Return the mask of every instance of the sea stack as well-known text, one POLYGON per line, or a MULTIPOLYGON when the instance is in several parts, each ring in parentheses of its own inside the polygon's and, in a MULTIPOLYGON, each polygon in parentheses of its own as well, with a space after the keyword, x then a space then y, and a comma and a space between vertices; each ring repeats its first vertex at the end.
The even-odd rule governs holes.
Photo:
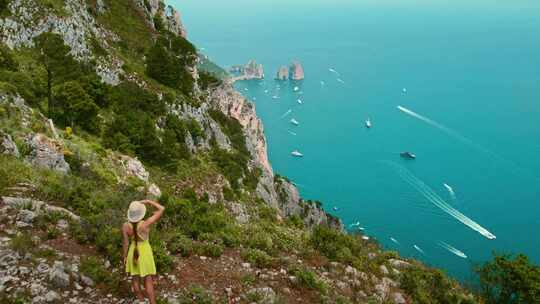
POLYGON ((244 73, 248 79, 263 79, 264 77, 264 69, 262 65, 263 64, 259 64, 254 60, 250 60, 246 66, 244 68, 244 73))
POLYGON ((281 66, 278 71, 276 77, 277 80, 288 80, 289 76, 289 68, 286 66, 281 66))
POLYGON ((302 66, 300 62, 296 61, 293 61, 293 62, 290 69, 291 77, 292 80, 303 80, 304 78, 304 71, 302 66))

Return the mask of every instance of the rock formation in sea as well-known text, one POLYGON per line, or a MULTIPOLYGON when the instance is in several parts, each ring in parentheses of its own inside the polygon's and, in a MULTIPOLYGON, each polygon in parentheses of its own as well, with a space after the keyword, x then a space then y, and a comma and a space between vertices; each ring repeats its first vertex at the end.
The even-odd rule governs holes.
POLYGON ((288 80, 289 76, 289 68, 286 66, 284 65, 280 67, 277 73, 276 78, 278 80, 288 80))
POLYGON ((290 74, 291 74, 290 78, 293 80, 303 80, 304 78, 304 71, 302 66, 300 62, 298 61, 293 61, 292 65, 291 63, 290 74))

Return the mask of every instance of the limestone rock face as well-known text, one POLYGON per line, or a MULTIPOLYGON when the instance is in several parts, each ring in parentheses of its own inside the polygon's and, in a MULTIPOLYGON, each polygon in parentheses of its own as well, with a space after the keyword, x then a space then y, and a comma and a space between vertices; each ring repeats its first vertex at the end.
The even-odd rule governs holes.
POLYGON ((0 130, 0 153, 14 156, 18 158, 20 155, 19 151, 15 143, 12 139, 10 135, 5 133, 0 130))
MULTIPOLYGON (((34 38, 45 32, 49 31, 61 35, 65 43, 70 46, 72 55, 79 60, 95 59, 89 44, 90 38, 103 44, 104 49, 108 48, 107 41, 117 41, 118 37, 97 25, 95 18, 88 12, 85 0, 65 0, 64 10, 66 11, 65 15, 59 16, 52 11, 46 13, 44 17, 41 7, 32 0, 15 0, 10 3, 11 16, 0 19, 1 41, 11 48, 30 47, 34 46, 34 38)), ((114 61, 122 61, 118 58, 109 56, 105 59, 100 57, 97 71, 100 76, 107 75, 101 80, 113 85, 118 84, 122 64, 115 64, 114 61)), ((106 9, 102 1, 98 1, 97 8, 102 10, 106 9)))
POLYGON ((281 66, 278 71, 276 77, 277 80, 288 80, 289 76, 289 68, 286 66, 281 66))
POLYGON ((304 72, 303 67, 300 62, 296 61, 294 61, 291 66, 291 79, 294 80, 303 80, 304 78, 304 72))
POLYGON ((66 273, 63 263, 59 261, 56 261, 53 266, 53 267, 49 273, 49 279, 51 283, 55 286, 59 288, 65 288, 69 287, 70 283, 70 277, 68 273, 66 273))
POLYGON ((137 178, 144 182, 148 182, 149 174, 146 170, 142 163, 137 159, 126 155, 121 155, 120 157, 120 161, 125 171, 128 176, 132 176, 137 178))
POLYGON ((69 164, 65 161, 62 148, 59 143, 54 141, 43 134, 35 134, 26 139, 27 144, 31 151, 27 158, 29 162, 37 166, 54 170, 64 173, 68 173, 70 170, 69 164))
POLYGON ((263 64, 259 64, 254 60, 250 60, 246 66, 244 68, 244 74, 250 79, 263 79, 264 77, 264 69, 262 65, 263 64))

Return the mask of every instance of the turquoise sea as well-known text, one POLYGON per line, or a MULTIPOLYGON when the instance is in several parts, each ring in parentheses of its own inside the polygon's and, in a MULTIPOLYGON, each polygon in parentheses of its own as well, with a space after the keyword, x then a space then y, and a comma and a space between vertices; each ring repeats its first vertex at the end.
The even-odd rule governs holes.
POLYGON ((221 67, 244 63, 253 58, 265 66, 266 80, 237 83, 236 87, 256 104, 257 112, 264 122, 271 162, 276 172, 289 177, 297 184, 304 198, 323 200, 325 208, 343 219, 346 226, 359 222, 365 234, 378 240, 383 246, 443 268, 456 277, 465 280, 471 279, 471 266, 490 258, 492 252, 523 252, 540 264, 540 38, 540 3, 536 1, 405 1, 349 1, 345 0, 285 1, 179 1, 168 0, 180 10, 190 39, 221 67), (302 61, 306 75, 305 81, 297 83, 273 81, 278 67, 295 59, 302 61), (495 240, 486 239, 469 219, 496 236, 495 240), (399 157, 402 150, 416 153, 417 159, 408 161, 399 157), (398 105, 422 115, 426 120, 398 110, 398 105), (304 158, 293 158, 290 153, 297 148, 304 158), (453 246, 468 257, 463 257, 440 242, 453 246), (367 130, 364 122, 369 117, 374 126, 367 130), (295 127, 288 121, 293 117, 301 124, 295 127), (454 196, 445 185, 452 187, 454 196))

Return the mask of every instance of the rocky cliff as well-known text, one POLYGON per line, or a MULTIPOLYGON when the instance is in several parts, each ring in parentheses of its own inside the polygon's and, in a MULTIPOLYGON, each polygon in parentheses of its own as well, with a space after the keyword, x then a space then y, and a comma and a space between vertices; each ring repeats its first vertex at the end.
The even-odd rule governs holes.
POLYGON ((281 66, 278 70, 276 77, 277 80, 288 80, 289 78, 289 68, 286 66, 281 66))
POLYGON ((303 80, 304 78, 304 72, 303 67, 299 61, 293 61, 293 62, 290 69, 291 71, 291 77, 289 77, 293 80, 303 80))

